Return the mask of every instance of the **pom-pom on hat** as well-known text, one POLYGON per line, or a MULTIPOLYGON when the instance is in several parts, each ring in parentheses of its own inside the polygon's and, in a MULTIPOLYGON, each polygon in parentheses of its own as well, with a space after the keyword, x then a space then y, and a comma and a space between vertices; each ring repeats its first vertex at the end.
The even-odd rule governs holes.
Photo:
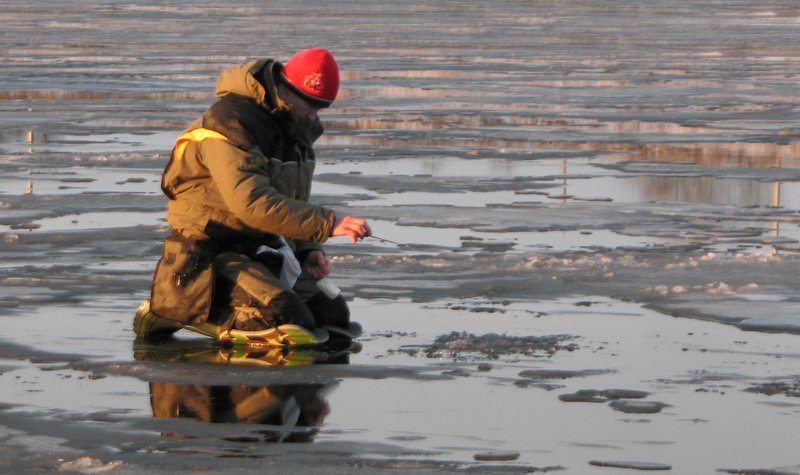
POLYGON ((329 107, 336 97, 339 87, 339 73, 338 66, 332 54, 324 48, 310 48, 297 53, 288 60, 281 71, 281 78, 293 91, 312 104, 321 107, 329 107))

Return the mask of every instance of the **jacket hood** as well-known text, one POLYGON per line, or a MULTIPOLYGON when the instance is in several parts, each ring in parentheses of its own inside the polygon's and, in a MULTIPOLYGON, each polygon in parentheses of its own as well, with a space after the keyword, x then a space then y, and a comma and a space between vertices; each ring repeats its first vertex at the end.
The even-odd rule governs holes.
POLYGON ((269 92, 266 87, 255 78, 257 74, 266 67, 274 65, 276 61, 266 58, 251 61, 226 68, 220 75, 217 81, 215 89, 215 95, 221 98, 229 94, 235 94, 252 99, 261 104, 263 104, 269 108, 268 104, 271 102, 275 104, 271 99, 277 99, 277 90, 276 92, 274 81, 269 86, 273 89, 269 92))

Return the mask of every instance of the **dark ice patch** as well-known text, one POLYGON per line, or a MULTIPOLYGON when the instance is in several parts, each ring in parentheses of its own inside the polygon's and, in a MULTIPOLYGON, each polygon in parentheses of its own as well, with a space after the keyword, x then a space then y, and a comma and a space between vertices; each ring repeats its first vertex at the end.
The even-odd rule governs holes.
POLYGON ((630 414, 653 414, 661 412, 665 407, 669 407, 669 405, 664 403, 653 401, 639 401, 618 400, 610 402, 609 406, 614 410, 630 414))
POLYGON ((513 461, 518 459, 520 455, 520 452, 510 451, 488 451, 484 452, 481 452, 474 454, 474 459, 480 461, 513 461))
POLYGON ((482 335, 478 335, 462 332, 453 332, 446 335, 441 335, 430 345, 424 348, 427 357, 440 358, 444 353, 457 357, 466 354, 481 354, 493 358, 514 354, 533 355, 537 353, 552 354, 559 350, 573 351, 578 346, 572 343, 564 344, 564 342, 575 337, 568 335, 528 336, 513 336, 491 333, 482 335))
POLYGON ((782 394, 788 397, 800 397, 800 379, 796 381, 780 382, 771 382, 762 384, 754 385, 744 390, 747 392, 762 394, 769 396, 780 394, 782 394))
POLYGON ((532 370, 526 370, 519 373, 519 376, 529 379, 536 380, 565 379, 605 374, 612 372, 612 370, 598 370, 594 369, 586 370, 561 370, 539 369, 534 369, 532 370))
POLYGON ((620 389, 613 389, 601 390, 586 389, 572 393, 559 395, 559 399, 564 402, 584 402, 597 403, 608 402, 609 400, 630 399, 641 399, 646 397, 650 394, 644 391, 620 389))
POLYGON ((795 475, 799 472, 796 470, 789 471, 777 469, 748 469, 744 468, 736 469, 727 468, 725 469, 718 469, 717 472, 735 475, 795 475))
POLYGON ((589 462, 592 466, 606 467, 621 468, 637 470, 654 471, 664 470, 664 471, 672 469, 671 465, 659 463, 628 461, 604 461, 594 460, 589 462))

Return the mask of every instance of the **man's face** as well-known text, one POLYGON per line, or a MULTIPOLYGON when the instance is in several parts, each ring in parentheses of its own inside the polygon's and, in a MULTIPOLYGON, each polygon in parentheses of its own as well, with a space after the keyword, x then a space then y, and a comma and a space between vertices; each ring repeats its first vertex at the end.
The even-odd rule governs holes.
POLYGON ((295 93, 285 85, 282 84, 278 86, 278 92, 281 99, 292 107, 295 115, 301 122, 312 122, 316 119, 321 108, 314 106, 295 93))

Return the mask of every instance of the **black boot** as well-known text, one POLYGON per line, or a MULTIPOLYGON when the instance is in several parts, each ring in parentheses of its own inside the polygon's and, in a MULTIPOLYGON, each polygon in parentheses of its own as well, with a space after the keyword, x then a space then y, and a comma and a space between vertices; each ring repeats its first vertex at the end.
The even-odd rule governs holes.
POLYGON ((318 326, 332 326, 344 328, 348 328, 350 321, 350 313, 348 305, 343 296, 339 294, 336 298, 331 299, 322 292, 319 292, 306 302, 306 307, 310 310, 318 326))

